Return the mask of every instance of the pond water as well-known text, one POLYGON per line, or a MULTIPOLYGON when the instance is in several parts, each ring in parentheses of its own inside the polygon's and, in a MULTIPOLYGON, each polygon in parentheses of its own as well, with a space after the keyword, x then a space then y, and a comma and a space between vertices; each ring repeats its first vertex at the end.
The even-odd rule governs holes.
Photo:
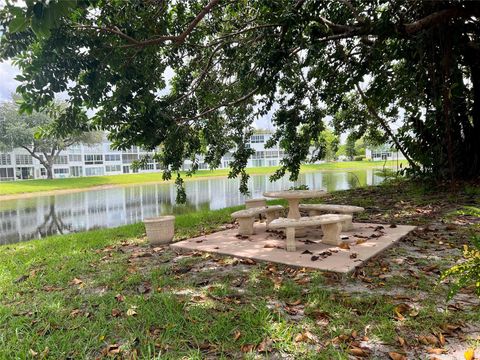
MULTIPOLYGON (((173 183, 146 184, 98 190, 90 190, 68 194, 42 196, 14 200, 0 201, 0 244, 5 244, 42 238, 50 235, 77 232, 98 228, 113 227, 140 222, 145 218, 168 214, 177 214, 209 209, 218 209, 243 204, 246 198, 239 193, 239 179, 211 178, 186 181, 187 205, 176 205, 176 189, 173 183)), ((300 174, 298 181, 294 183, 285 178, 271 183, 268 175, 255 175, 250 178, 249 187, 252 197, 261 197, 264 191, 288 190, 291 186, 306 185, 311 189, 327 189, 327 191, 343 190, 368 185, 377 185, 384 179, 377 169, 350 171, 321 171, 300 174)))

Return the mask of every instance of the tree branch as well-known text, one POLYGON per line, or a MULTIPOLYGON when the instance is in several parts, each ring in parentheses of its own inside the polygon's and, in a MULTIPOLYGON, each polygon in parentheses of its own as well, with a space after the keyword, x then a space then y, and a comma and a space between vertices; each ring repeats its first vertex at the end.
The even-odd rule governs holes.
POLYGON ((155 38, 142 41, 134 40, 136 41, 132 43, 121 47, 125 48, 138 47, 143 47, 163 43, 167 41, 171 41, 177 45, 179 45, 183 43, 188 35, 192 32, 201 20, 218 4, 220 0, 210 0, 208 4, 201 10, 193 20, 181 34, 177 35, 168 35, 156 37, 155 38))
POLYGON ((223 103, 212 108, 203 111, 199 114, 193 117, 187 117, 176 119, 179 121, 183 121, 194 120, 198 119, 215 111, 223 107, 235 106, 236 105, 246 100, 252 96, 258 91, 259 87, 260 86, 256 86, 253 90, 241 97, 233 101, 227 103, 223 103))
POLYGON ((454 18, 460 17, 461 18, 468 18, 472 16, 480 14, 480 9, 476 8, 472 9, 460 8, 450 8, 452 9, 447 9, 436 12, 429 15, 412 23, 406 24, 403 25, 403 29, 407 34, 411 35, 423 30, 439 24, 445 23, 454 18))

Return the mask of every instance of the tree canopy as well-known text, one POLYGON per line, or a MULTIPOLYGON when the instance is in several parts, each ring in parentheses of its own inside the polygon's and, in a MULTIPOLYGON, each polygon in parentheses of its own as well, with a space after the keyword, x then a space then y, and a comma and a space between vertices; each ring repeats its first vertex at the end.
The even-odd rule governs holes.
POLYGON ((23 110, 38 109, 50 102, 58 92, 67 92, 70 98, 68 111, 60 121, 62 130, 94 127, 109 131, 110 138, 120 149, 139 144, 150 150, 159 149, 156 157, 168 170, 163 174, 166 178, 179 169, 184 159, 195 159, 196 154, 203 153, 207 162, 215 168, 225 152, 235 148, 231 176, 241 175, 244 191, 247 176, 244 170, 251 152, 245 145, 256 118, 271 113, 276 132, 268 145, 281 144, 286 156, 276 178, 288 170, 293 178, 297 177, 300 163, 307 158, 309 147, 325 128, 323 119, 331 114, 337 131, 353 131, 359 139, 363 135, 389 141, 405 154, 413 171, 433 174, 440 178, 473 178, 480 174, 480 7, 476 1, 345 0, 337 1, 304 0, 176 1, 140 1, 86 0, 52 1, 28 0, 26 7, 7 5, 0 13, 1 32, 0 58, 13 58, 21 70, 19 91, 24 99, 23 110), (88 108, 97 110, 87 123, 81 115, 88 108), (395 132, 393 123, 400 126, 395 132))

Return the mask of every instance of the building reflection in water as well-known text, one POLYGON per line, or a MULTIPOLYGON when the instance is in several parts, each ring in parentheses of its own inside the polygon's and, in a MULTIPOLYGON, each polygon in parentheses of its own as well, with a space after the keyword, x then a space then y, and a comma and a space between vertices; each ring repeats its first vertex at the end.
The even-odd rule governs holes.
MULTIPOLYGON (((5 244, 42 238, 51 235, 83 231, 97 228, 114 227, 139 222, 145 218, 158 216, 164 214, 179 214, 208 209, 218 209, 243 204, 245 197, 239 193, 239 179, 213 178, 186 182, 187 205, 176 205, 176 189, 173 183, 140 185, 72 193, 52 196, 44 196, 0 202, 0 244, 5 244)), ((379 184, 383 178, 372 169, 359 171, 350 172, 342 171, 314 172, 301 174, 297 182, 293 183, 286 177, 272 183, 266 175, 252 176, 249 180, 249 189, 253 197, 260 197, 264 191, 284 190, 305 183, 311 190, 324 188, 329 191, 342 190, 362 186, 379 184)))

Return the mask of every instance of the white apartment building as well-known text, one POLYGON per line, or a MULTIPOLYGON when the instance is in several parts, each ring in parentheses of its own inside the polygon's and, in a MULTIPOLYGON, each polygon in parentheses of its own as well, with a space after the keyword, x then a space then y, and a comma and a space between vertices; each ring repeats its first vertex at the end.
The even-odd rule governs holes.
MULTIPOLYGON (((80 144, 72 146, 61 152, 55 160, 53 171, 55 178, 124 174, 136 172, 153 172, 161 170, 161 165, 152 160, 145 168, 136 170, 132 169, 132 162, 143 158, 148 152, 136 146, 126 151, 112 150, 110 142, 106 141, 92 146, 80 144)), ((0 181, 5 181, 46 178, 46 171, 39 161, 31 156, 26 150, 19 148, 7 153, 0 153, 0 181)), ((255 150, 255 154, 248 161, 248 167, 276 166, 280 165, 280 161, 284 156, 284 151, 277 147, 265 150, 265 144, 272 134, 263 130, 251 136, 248 146, 255 150)), ((228 168, 232 159, 232 153, 228 152, 222 159, 220 168, 228 168)), ((199 169, 208 169, 208 165, 199 156, 199 169)), ((191 166, 191 161, 185 161, 183 169, 188 170, 191 166)))
POLYGON ((390 146, 385 145, 372 148, 366 148, 365 154, 365 158, 369 160, 375 161, 386 160, 406 160, 405 156, 399 151, 390 146))

